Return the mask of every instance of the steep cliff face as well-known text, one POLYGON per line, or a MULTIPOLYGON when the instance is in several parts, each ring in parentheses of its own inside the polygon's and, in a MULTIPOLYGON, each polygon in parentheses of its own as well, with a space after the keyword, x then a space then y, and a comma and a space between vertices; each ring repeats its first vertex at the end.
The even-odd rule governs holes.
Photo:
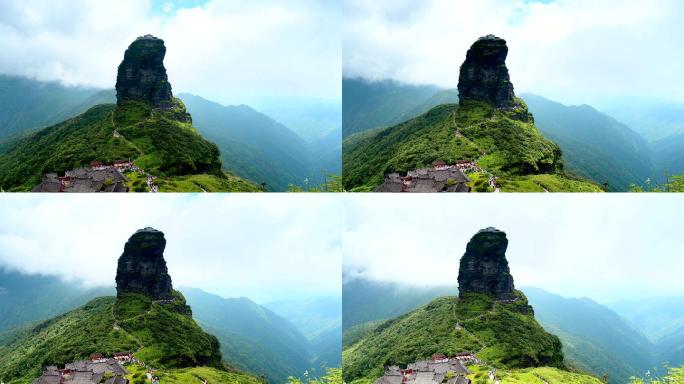
POLYGON ((473 236, 467 245, 465 254, 461 257, 458 279, 460 296, 470 293, 479 293, 488 295, 497 299, 503 300, 515 298, 513 278, 511 274, 505 254, 508 243, 505 232, 490 227, 481 230, 473 236))
POLYGON ((150 35, 146 35, 136 39, 128 48, 124 54, 124 58, 118 68, 116 87, 118 105, 126 101, 132 100, 137 101, 144 101, 156 108, 173 108, 172 91, 163 62, 166 50, 163 40, 150 35))
POLYGON ((125 245, 123 254, 119 258, 116 277, 117 293, 120 296, 126 293, 140 293, 159 300, 172 299, 172 284, 163 255, 166 243, 163 232, 148 227, 137 231, 129 239, 125 245))
POLYGON ((515 99, 513 88, 505 62, 508 50, 505 40, 492 35, 488 35, 478 39, 468 50, 465 61, 461 66, 458 87, 460 103, 469 100, 485 101, 499 108, 514 107, 515 99))

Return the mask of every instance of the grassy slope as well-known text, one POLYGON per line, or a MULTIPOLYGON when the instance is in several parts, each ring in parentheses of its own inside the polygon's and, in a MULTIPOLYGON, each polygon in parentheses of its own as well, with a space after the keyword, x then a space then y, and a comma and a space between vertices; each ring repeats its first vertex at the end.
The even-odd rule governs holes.
MULTIPOLYGON (((95 160, 110 162, 117 159, 131 158, 139 166, 155 176, 170 178, 177 183, 175 188, 167 188, 173 191, 185 191, 184 187, 196 188, 195 183, 181 183, 188 180, 174 180, 178 176, 202 175, 214 181, 204 180, 205 185, 214 185, 224 192, 233 186, 235 178, 226 178, 221 169, 218 147, 201 137, 190 123, 184 122, 185 108, 180 100, 176 100, 176 108, 170 111, 151 110, 149 106, 140 102, 130 102, 122 106, 108 105, 99 105, 74 118, 44 129, 19 141, 13 148, 0 156, 0 186, 7 190, 25 191, 39 183, 44 172, 61 172, 88 164, 95 160), (114 136, 116 130, 121 137, 114 136)), ((258 188, 239 185, 238 190, 252 190, 258 188)))
POLYGON ((94 353, 112 354, 123 351, 134 351, 135 355, 149 365, 162 368, 180 368, 201 365, 221 367, 221 357, 217 338, 202 331, 187 312, 184 299, 179 293, 175 304, 152 304, 149 298, 139 295, 133 295, 118 299, 111 297, 98 298, 80 308, 42 323, 18 336, 15 340, 0 348, 0 379, 10 383, 26 383, 39 376, 43 365, 61 364, 85 358, 94 353))
MULTIPOLYGON (((501 380, 501 384, 602 384, 603 382, 597 378, 586 374, 566 371, 550 367, 539 367, 537 368, 532 368, 512 370, 497 370, 497 377, 501 380)), ((472 376, 473 384, 488 384, 492 382, 486 378, 486 375, 481 375, 478 377, 472 376)))
POLYGON ((465 298, 445 297, 437 299, 425 306, 395 319, 387 321, 375 329, 372 335, 362 339, 343 351, 343 370, 346 382, 361 378, 375 378, 380 376, 384 365, 389 364, 405 365, 419 359, 428 358, 436 353, 453 354, 464 351, 474 351, 480 359, 501 368, 522 368, 538 366, 549 366, 564 367, 560 339, 548 333, 534 320, 523 294, 519 293, 521 300, 514 304, 498 304, 485 295, 469 295, 465 298), (454 325, 458 323, 464 328, 458 331, 454 325))
POLYGON ((502 191, 544 191, 600 191, 598 187, 588 182, 572 181, 563 173, 560 150, 558 146, 545 138, 535 126, 520 118, 527 116, 526 105, 519 99, 520 107, 519 111, 502 111, 480 102, 469 102, 461 106, 449 104, 436 107, 418 117, 393 127, 362 133, 362 137, 349 136, 343 144, 343 167, 344 187, 349 190, 371 190, 382 182, 384 174, 391 172, 405 172, 417 168, 430 166, 436 159, 452 163, 458 160, 473 159, 484 169, 498 177, 501 183, 507 186, 502 191))
MULTIPOLYGON (((226 371, 208 367, 195 367, 191 368, 169 369, 158 370, 153 374, 159 378, 161 383, 176 384, 199 383, 204 380, 210 383, 217 383, 222 384, 226 383, 237 384, 254 384, 263 383, 263 381, 255 376, 240 372, 234 371, 226 371)), ((130 374, 125 377, 133 384, 145 384, 149 383, 146 378, 146 368, 135 365, 131 365, 126 367, 130 374)))

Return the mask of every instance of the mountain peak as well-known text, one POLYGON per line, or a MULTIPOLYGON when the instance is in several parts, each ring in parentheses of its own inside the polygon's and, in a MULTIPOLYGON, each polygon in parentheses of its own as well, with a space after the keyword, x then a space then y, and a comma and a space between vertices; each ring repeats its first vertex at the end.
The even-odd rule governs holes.
POLYGON ((458 89, 459 93, 459 102, 462 103, 466 100, 484 101, 500 108, 506 108, 511 107, 515 104, 513 88, 505 62, 508 50, 505 40, 490 34, 479 38, 470 48, 466 54, 466 58, 460 69, 458 89))
POLYGON ((458 280, 460 296, 466 293, 476 293, 485 294, 500 299, 510 299, 515 297, 513 281, 505 254, 508 243, 506 233, 495 228, 489 227, 476 232, 467 245, 465 254, 461 257, 458 280))
POLYGON ((116 279, 118 296, 127 293, 137 293, 144 294, 155 299, 169 299, 172 295, 172 284, 163 255, 166 243, 163 232, 148 227, 135 231, 126 243, 123 254, 119 257, 116 279))
POLYGON ((118 68, 116 87, 118 105, 130 100, 144 101, 156 108, 169 108, 173 106, 172 101, 173 96, 171 88, 163 62, 166 50, 163 40, 148 34, 137 38, 125 51, 124 58, 118 68))

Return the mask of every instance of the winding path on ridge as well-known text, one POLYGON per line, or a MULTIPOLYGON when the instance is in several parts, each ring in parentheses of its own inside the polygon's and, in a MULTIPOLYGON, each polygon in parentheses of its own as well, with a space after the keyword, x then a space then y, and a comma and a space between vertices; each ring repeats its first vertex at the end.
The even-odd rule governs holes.
MULTIPOLYGON (((130 333, 124 328, 119 325, 114 312, 114 308, 116 304, 111 306, 111 310, 113 321, 113 330, 120 331, 124 333, 131 339, 139 345, 139 347, 136 351, 131 353, 134 354, 140 352, 145 346, 136 336, 130 333)), ((144 315, 144 314, 141 314, 126 320, 130 320, 135 319, 144 315)), ((152 308, 151 309, 151 305, 149 309, 145 314, 150 313, 152 308)))
MULTIPOLYGON (((119 132, 119 128, 116 124, 114 120, 114 111, 112 111, 110 115, 110 119, 113 129, 113 137, 122 139, 124 141, 138 152, 140 157, 146 155, 137 145, 128 139, 119 132)), ((155 193, 159 190, 158 186, 154 182, 155 176, 141 170, 141 174, 147 178, 146 183, 149 189, 149 192, 155 193)), ((145 121, 148 122, 152 119, 153 115, 152 110, 149 115, 145 121)))
MULTIPOLYGON (((459 126, 456 120, 456 114, 455 110, 452 114, 452 118, 455 134, 455 136, 466 140, 471 144, 476 147, 478 151, 483 154, 477 159, 473 160, 476 165, 478 160, 487 155, 487 151, 483 150, 479 145, 463 135, 459 130, 459 126)), ((493 190, 494 193, 500 193, 500 188, 496 185, 495 181, 497 178, 497 176, 487 170, 480 168, 485 175, 489 177, 488 184, 493 190)), ((492 116, 488 120, 488 122, 492 123, 496 121, 496 117, 492 116)), ((470 128, 474 127, 479 124, 473 124, 464 128, 470 128)))

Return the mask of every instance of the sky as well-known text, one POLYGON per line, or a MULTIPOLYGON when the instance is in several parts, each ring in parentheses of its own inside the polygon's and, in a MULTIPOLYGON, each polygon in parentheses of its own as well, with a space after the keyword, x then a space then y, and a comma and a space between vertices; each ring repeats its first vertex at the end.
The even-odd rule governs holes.
POLYGON ((25 273, 55 275, 78 286, 89 287, 114 285, 118 257, 122 254, 125 242, 138 229, 149 226, 164 232, 167 244, 164 256, 175 287, 195 287, 225 297, 247 297, 261 304, 281 300, 341 295, 341 204, 333 195, 277 194, 190 194, 106 196, 92 194, 54 196, 21 194, 5 194, 0 201, 0 267, 25 273))
POLYGON ((480 229, 492 226, 506 232, 509 242, 507 257, 516 287, 533 286, 567 297, 588 297, 604 304, 625 299, 684 295, 684 287, 681 283, 684 272, 684 222, 680 213, 684 211, 684 194, 511 194, 458 196, 450 195, 365 195, 347 196, 345 207, 343 271, 346 279, 357 278, 419 286, 457 285, 459 262, 471 237, 480 229))
POLYGON ((341 3, 337 0, 322 1, 312 0, 189 0, 2 0, 0 4, 0 73, 24 76, 45 81, 58 81, 67 85, 114 88, 117 68, 128 45, 137 37, 148 33, 164 39, 167 50, 165 62, 174 93, 189 92, 223 104, 248 104, 257 108, 266 108, 278 100, 341 100, 341 3))
POLYGON ((625 97, 666 100, 684 102, 684 77, 680 76, 684 54, 681 38, 684 34, 684 2, 677 0, 568 0, 546 1, 500 0, 457 1, 453 0, 427 0, 419 2, 411 0, 344 0, 343 71, 346 77, 362 77, 373 80, 392 79, 411 84, 431 84, 454 89, 457 85, 459 69, 471 44, 480 36, 494 34, 507 40, 509 51, 507 64, 516 93, 531 92, 567 104, 589 104, 600 107, 625 97))

